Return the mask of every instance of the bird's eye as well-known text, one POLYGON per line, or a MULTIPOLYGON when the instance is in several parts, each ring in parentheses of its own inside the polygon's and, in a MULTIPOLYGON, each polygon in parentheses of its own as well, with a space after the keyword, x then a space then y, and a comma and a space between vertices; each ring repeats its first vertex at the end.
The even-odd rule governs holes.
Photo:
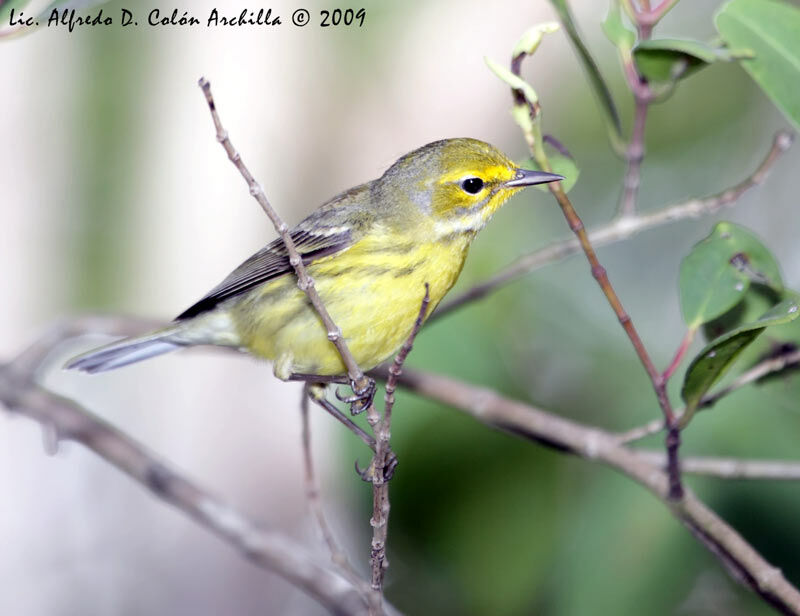
POLYGON ((466 192, 473 195, 479 193, 483 189, 484 185, 484 181, 477 177, 470 177, 463 180, 461 184, 461 188, 466 192))

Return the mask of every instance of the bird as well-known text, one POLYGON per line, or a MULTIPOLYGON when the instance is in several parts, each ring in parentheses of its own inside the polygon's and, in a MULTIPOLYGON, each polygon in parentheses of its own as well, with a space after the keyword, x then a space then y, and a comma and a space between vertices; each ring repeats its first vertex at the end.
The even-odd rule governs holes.
MULTIPOLYGON (((370 370, 392 356, 408 337, 419 314, 423 297, 429 296, 428 316, 458 279, 473 239, 508 198, 526 187, 565 179, 561 175, 521 168, 494 146, 473 138, 453 138, 432 142, 402 156, 378 178, 345 191, 323 204, 289 232, 322 301, 362 371, 370 370)), ((124 339, 71 359, 65 367, 93 374, 114 369, 182 348, 198 345, 229 346, 272 361, 274 374, 284 381, 301 374, 322 377, 343 376, 348 372, 322 321, 299 286, 284 241, 279 237, 245 261, 202 298, 178 315, 170 325, 143 336, 124 339)))

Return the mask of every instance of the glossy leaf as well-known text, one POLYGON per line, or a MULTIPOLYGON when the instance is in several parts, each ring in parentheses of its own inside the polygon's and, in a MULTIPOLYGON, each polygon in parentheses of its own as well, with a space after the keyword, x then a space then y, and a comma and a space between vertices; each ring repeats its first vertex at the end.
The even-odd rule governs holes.
POLYGON ((800 9, 788 3, 774 0, 733 0, 723 6, 715 17, 715 24, 722 38, 732 48, 746 48, 752 50, 754 57, 740 63, 772 101, 800 129, 800 43, 800 9))
POLYGON ((783 289, 779 268, 773 256, 757 237, 744 228, 729 222, 722 222, 717 224, 709 236, 697 244, 681 263, 679 278, 680 301, 684 318, 690 328, 695 328, 727 312, 742 300, 752 281, 764 284, 779 294, 783 289))
POLYGON ((618 0, 612 0, 609 7, 609 11, 602 25, 603 30, 607 37, 615 46, 624 51, 630 51, 636 40, 636 34, 624 24, 622 14, 618 0))
POLYGON ((681 394, 687 408, 681 420, 681 427, 687 425, 702 399, 709 390, 727 371, 742 351, 760 335, 767 327, 789 323, 800 315, 800 308, 796 299, 789 299, 781 302, 765 313, 756 321, 742 325, 709 343, 695 358, 688 367, 681 394))
POLYGON ((699 41, 676 39, 649 39, 638 43, 633 51, 638 71, 650 82, 668 82, 684 78, 717 61, 729 61, 743 57, 749 57, 753 55, 746 52, 733 52, 724 48, 716 48, 699 41))
POLYGON ((578 30, 566 0, 550 0, 552 5, 580 60, 605 117, 609 131, 617 140, 621 140, 622 132, 619 114, 610 91, 597 65, 584 42, 582 36, 578 30))

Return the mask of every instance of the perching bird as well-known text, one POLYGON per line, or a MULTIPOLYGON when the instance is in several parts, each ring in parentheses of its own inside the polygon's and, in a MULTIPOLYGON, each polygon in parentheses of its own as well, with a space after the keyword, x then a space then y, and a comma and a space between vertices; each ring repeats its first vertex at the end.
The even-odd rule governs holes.
MULTIPOLYGON (((459 277, 472 239, 511 195, 528 186, 560 180, 560 175, 521 169, 494 147, 479 140, 462 138, 436 141, 402 156, 380 178, 352 188, 331 199, 291 230, 291 235, 323 302, 362 370, 370 370, 396 352, 411 332, 428 284, 431 313, 459 277)), ((306 295, 299 288, 283 242, 280 237, 245 261, 202 299, 179 315, 170 326, 147 335, 123 340, 74 358, 66 367, 93 373, 117 368, 187 346, 216 345, 239 348, 274 362, 275 375, 284 380, 295 374, 327 376, 346 375, 346 368, 306 295)))

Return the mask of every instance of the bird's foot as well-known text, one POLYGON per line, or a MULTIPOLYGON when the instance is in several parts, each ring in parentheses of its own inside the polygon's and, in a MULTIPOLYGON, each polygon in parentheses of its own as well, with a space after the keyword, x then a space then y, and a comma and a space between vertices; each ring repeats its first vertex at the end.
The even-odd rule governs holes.
POLYGON ((374 379, 365 376, 365 383, 360 385, 354 381, 349 382, 354 395, 346 396, 340 392, 341 388, 335 389, 335 394, 338 400, 350 405, 350 410, 352 415, 356 415, 362 413, 372 405, 376 391, 376 384, 374 379))
MULTIPOLYGON (((394 475, 398 464, 398 460, 396 455, 390 448, 386 457, 386 463, 382 470, 383 479, 384 483, 390 481, 394 475)), ((375 457, 373 457, 369 464, 365 469, 361 469, 356 459, 355 464, 355 471, 364 482, 373 483, 376 473, 375 457)))

